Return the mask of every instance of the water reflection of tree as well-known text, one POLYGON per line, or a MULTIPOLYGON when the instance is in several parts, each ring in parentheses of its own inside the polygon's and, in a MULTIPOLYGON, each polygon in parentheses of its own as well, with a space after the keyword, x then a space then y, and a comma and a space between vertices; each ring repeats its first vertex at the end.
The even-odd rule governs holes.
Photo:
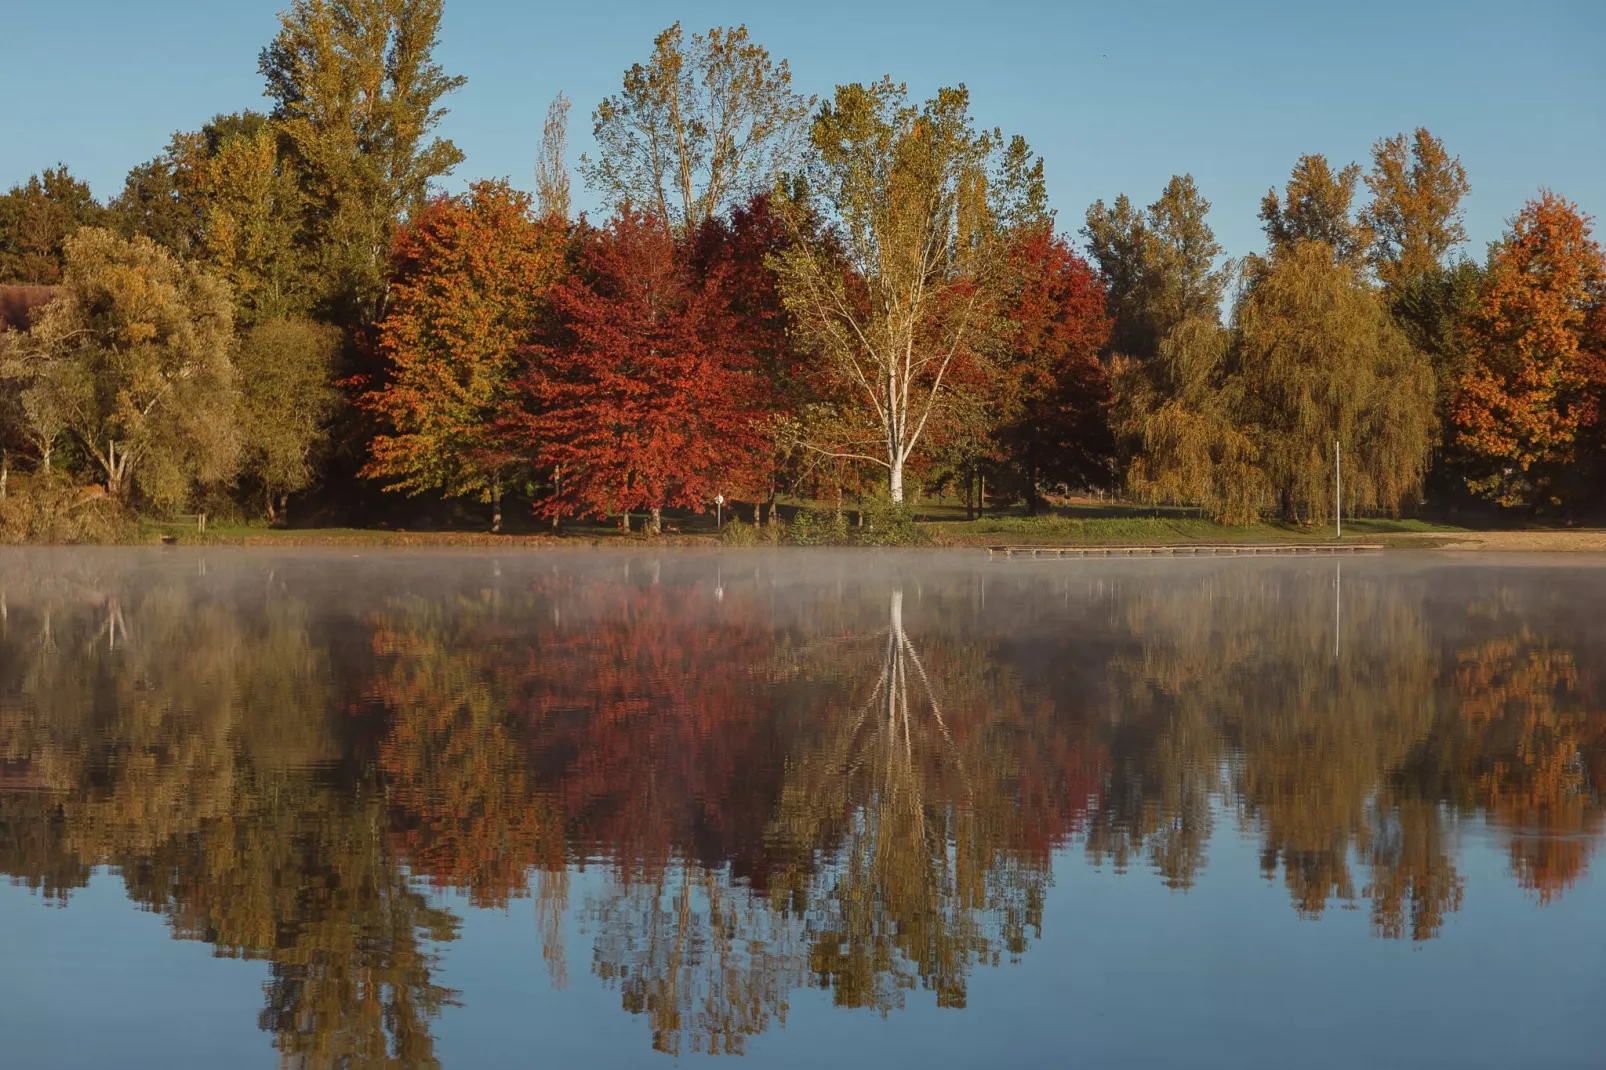
POLYGON ((0 869, 64 899, 97 865, 114 867, 132 899, 166 916, 177 938, 205 940, 219 955, 267 960, 271 976, 260 1021, 287 1062, 302 1066, 433 1065, 430 1023, 452 994, 432 981, 432 941, 450 938, 455 922, 414 890, 386 841, 382 788, 358 762, 340 714, 339 682, 310 626, 305 602, 261 588, 211 583, 202 572, 148 578, 137 570, 98 568, 87 558, 79 567, 0 576, 10 600, 0 624, 0 663, 8 674, 0 691, 0 735, 11 779, 24 781, 22 792, 0 791, 0 869))
POLYGON ((789 600, 752 581, 657 583, 655 575, 528 575, 521 583, 421 584, 415 592, 359 591, 350 612, 255 569, 231 577, 80 566, 0 574, 0 870, 63 901, 99 865, 115 866, 133 899, 165 914, 177 935, 270 964, 263 1024, 289 1063, 431 1064, 431 1024, 454 995, 437 981, 433 946, 454 936, 456 919, 421 892, 423 881, 495 907, 528 895, 553 979, 565 977, 563 927, 582 919, 592 940, 590 969, 645 1019, 660 1050, 730 1052, 785 1018, 798 987, 827 986, 837 1004, 889 1011, 925 989, 943 1006, 963 1006, 975 967, 1022 955, 1041 926, 1053 852, 1081 833, 1094 860, 1147 865, 1178 890, 1199 881, 1217 814, 1235 816, 1301 913, 1316 916, 1336 901, 1368 900, 1379 936, 1430 939, 1462 901, 1455 834, 1470 814, 1504 836, 1518 880, 1545 901, 1575 882, 1603 831, 1600 788, 1606 765, 1606 710, 1583 626, 1520 586, 1454 592, 1448 612, 1419 577, 1379 574, 1346 579, 1339 649, 1330 577, 1306 570, 1238 568, 1115 579, 1082 608, 1102 644, 1088 652, 1059 636, 1032 650, 1005 643, 1023 629, 978 616, 962 584, 887 582, 789 600), (570 909, 570 874, 579 866, 603 870, 582 903, 570 909), (1077 667, 1054 684, 1054 659, 1077 667))
POLYGON ((1212 800, 1220 798, 1261 841, 1261 864, 1269 878, 1280 873, 1297 910, 1316 917, 1333 901, 1371 898, 1377 930, 1384 935, 1432 936, 1445 912, 1457 909, 1462 889, 1436 807, 1400 805, 1379 790, 1432 723, 1437 698, 1435 650, 1417 604, 1391 584, 1353 581, 1344 591, 1344 627, 1364 639, 1335 654, 1334 586, 1329 577, 1308 572, 1213 571, 1165 585, 1145 584, 1123 588, 1118 601, 1137 649, 1113 660, 1110 784, 1089 835, 1089 849, 1123 864, 1140 846, 1170 885, 1188 888, 1196 878, 1211 830, 1212 800), (1358 861, 1369 872, 1359 885, 1351 867, 1358 861))
POLYGON ((794 748, 771 837, 789 863, 774 888, 778 901, 802 914, 810 971, 839 1004, 890 1010, 916 985, 935 991, 940 1006, 964 1006, 968 971, 974 964, 1022 954, 1030 934, 1040 931, 1049 867, 1046 853, 1021 850, 1017 784, 1022 755, 1003 753, 1003 726, 1022 723, 1019 685, 990 661, 984 646, 974 640, 931 638, 923 657, 905 628, 903 591, 892 591, 889 623, 881 634, 831 647, 834 678, 856 699, 824 703, 794 748))

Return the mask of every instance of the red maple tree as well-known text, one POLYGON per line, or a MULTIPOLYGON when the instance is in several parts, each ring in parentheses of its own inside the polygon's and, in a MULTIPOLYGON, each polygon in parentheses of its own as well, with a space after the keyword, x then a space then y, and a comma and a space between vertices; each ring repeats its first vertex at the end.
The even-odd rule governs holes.
POLYGON ((553 302, 560 327, 552 344, 531 348, 522 387, 527 409, 515 418, 543 465, 561 473, 556 492, 537 507, 545 515, 573 514, 603 516, 644 508, 651 515, 650 530, 659 530, 663 508, 707 508, 714 497, 756 486, 767 445, 763 427, 762 386, 755 359, 741 341, 728 308, 722 272, 699 279, 664 222, 625 205, 605 227, 584 237, 577 272, 556 289, 553 302))
POLYGON ((1029 508, 1036 512, 1036 487, 1043 479, 1099 486, 1110 478, 1109 462, 1113 447, 1108 421, 1111 384, 1097 355, 1111 333, 1104 286, 1095 270, 1062 238, 1044 226, 1024 234, 1013 250, 1014 266, 1020 285, 1006 313, 1015 327, 1011 358, 996 386, 1002 395, 1015 394, 1016 413, 995 436, 1023 484, 1029 508))

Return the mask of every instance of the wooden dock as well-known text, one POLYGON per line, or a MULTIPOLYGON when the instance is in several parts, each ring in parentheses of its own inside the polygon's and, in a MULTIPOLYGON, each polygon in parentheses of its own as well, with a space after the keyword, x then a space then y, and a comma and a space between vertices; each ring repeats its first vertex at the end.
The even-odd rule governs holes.
POLYGON ((1213 544, 1053 546, 1003 545, 986 547, 990 556, 1073 557, 1212 556, 1318 555, 1349 554, 1380 552, 1384 547, 1379 544, 1347 543, 1336 544, 1314 543, 1276 543, 1272 544, 1213 544))

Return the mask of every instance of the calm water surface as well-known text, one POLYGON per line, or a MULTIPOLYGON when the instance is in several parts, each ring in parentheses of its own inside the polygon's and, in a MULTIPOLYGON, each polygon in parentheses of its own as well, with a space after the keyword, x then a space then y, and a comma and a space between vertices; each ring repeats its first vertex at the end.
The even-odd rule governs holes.
POLYGON ((1584 558, 993 562, 963 554, 357 554, 193 551, 0 552, 0 873, 0 1064, 19 1067, 666 1066, 719 1053, 756 1066, 1601 1066, 1606 1052, 1606 611, 1606 561, 1584 558))

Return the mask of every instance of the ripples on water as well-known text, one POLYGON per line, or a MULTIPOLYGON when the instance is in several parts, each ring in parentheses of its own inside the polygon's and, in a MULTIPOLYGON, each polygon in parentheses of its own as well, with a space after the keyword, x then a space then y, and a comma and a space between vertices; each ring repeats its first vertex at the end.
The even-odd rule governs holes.
MULTIPOLYGON (((1606 746, 1601 617, 1606 571, 1585 559, 999 563, 953 555, 437 555, 55 552, 0 555, 0 869, 21 889, 0 896, 0 929, 50 924, 49 935, 0 961, 0 1019, 43 1066, 90 1061, 55 1029, 112 1029, 92 968, 141 915, 75 905, 104 883, 218 956, 263 962, 261 1003, 231 1009, 211 1026, 257 1061, 302 1066, 528 1064, 548 1045, 575 1058, 736 1052, 805 1066, 837 1026, 878 1022, 841 1060, 894 1065, 962 1016, 963 1030, 924 1061, 1083 1054, 1101 1063, 1189 1055, 1194 1065, 1274 1065, 1279 1027, 1229 1000, 1183 1036, 1121 1037, 1106 1014, 1154 1032, 1166 1009, 1141 1005, 1168 984, 1204 1009, 1235 985, 1281 999, 1269 962, 1312 984, 1313 1027, 1337 1034, 1303 1061, 1379 1059, 1379 1031, 1401 1048, 1502 1059, 1465 989, 1492 985, 1508 1010, 1540 994, 1528 977, 1466 973, 1468 961, 1528 963, 1547 940, 1572 949, 1561 1000, 1545 995, 1553 1035, 1509 1050, 1592 1066, 1606 1040, 1598 1017, 1569 1017, 1606 997, 1603 898, 1588 872, 1602 836, 1606 746), (511 987, 575 1010, 518 1053, 452 1038, 451 1023, 511 987), (1381 1022, 1368 994, 1409 969, 1430 980, 1415 1024, 1381 1022), (81 1006, 42 1013, 27 991, 52 975, 81 995, 81 1006), (479 939, 479 916, 502 909, 519 922, 479 939), (1029 978, 1025 1019, 999 998, 1029 978), (1410 962, 1385 955, 1389 941, 1421 948, 1410 962), (68 907, 42 923, 41 902, 68 907)), ((192 1016, 172 1005, 128 1032, 119 1065, 137 1065, 192 1016)), ((202 985, 223 964, 187 959, 170 968, 202 985)))

